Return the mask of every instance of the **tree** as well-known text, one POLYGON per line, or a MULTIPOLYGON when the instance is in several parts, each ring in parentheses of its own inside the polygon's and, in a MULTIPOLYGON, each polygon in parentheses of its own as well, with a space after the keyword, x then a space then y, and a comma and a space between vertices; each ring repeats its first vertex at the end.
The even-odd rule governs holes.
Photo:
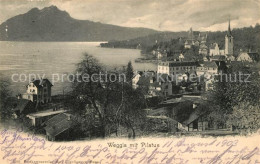
POLYGON ((218 76, 214 84, 214 90, 209 93, 207 97, 213 108, 210 108, 210 117, 216 122, 222 124, 226 123, 226 122, 232 113, 234 109, 234 107, 239 105, 239 103, 248 103, 253 106, 258 104, 260 99, 260 83, 259 81, 260 77, 257 70, 254 66, 248 67, 240 63, 239 65, 233 65, 227 70, 227 74, 225 74, 218 76), (241 77, 239 80, 239 73, 241 77), (245 78, 250 77, 247 79, 245 78))
POLYGON ((118 130, 118 123, 119 123, 132 129, 134 128, 134 124, 138 118, 136 114, 138 114, 137 110, 141 109, 140 101, 142 100, 139 95, 134 92, 131 85, 130 85, 120 78, 121 75, 119 74, 120 70, 114 71, 103 71, 106 69, 93 57, 85 52, 85 57, 77 66, 74 81, 72 86, 73 90, 71 94, 73 98, 68 102, 68 106, 70 106, 75 114, 83 118, 83 120, 93 119, 93 121, 81 121, 88 124, 84 127, 99 127, 102 137, 105 137, 118 130), (97 115, 98 122, 95 120, 97 115))
POLYGON ((12 107, 9 102, 8 100, 9 96, 10 98, 11 92, 9 89, 10 83, 9 81, 4 79, 0 79, 0 107, 1 121, 3 121, 10 118, 12 114, 11 109, 12 107))
POLYGON ((135 133, 136 128, 141 127, 144 123, 146 114, 144 110, 143 110, 146 106, 145 97, 143 93, 139 90, 134 90, 130 84, 124 83, 122 91, 122 97, 121 106, 120 106, 115 114, 115 118, 117 122, 117 128, 121 125, 127 128, 132 130, 132 134, 128 137, 136 138, 136 131, 135 133))
POLYGON ((245 129, 248 131, 253 132, 257 131, 260 127, 260 121, 259 123, 260 117, 260 106, 259 104, 255 105, 251 105, 251 103, 247 102, 242 102, 244 103, 239 103, 239 104, 233 107, 233 109, 232 114, 229 115, 227 123, 229 125, 240 131, 245 129))
POLYGON ((126 73, 126 80, 131 86, 132 84, 132 79, 134 75, 133 68, 131 61, 129 61, 127 66, 126 73))

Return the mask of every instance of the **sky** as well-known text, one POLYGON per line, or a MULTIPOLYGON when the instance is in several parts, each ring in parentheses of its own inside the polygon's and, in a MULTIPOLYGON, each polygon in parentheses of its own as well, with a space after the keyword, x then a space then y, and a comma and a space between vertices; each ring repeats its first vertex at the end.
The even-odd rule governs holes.
POLYGON ((0 24, 10 18, 16 15, 25 13, 32 8, 36 7, 40 9, 53 5, 57 6, 61 10, 66 10, 74 19, 89 20, 109 24, 131 27, 142 27, 149 28, 161 31, 186 31, 191 27, 196 31, 222 31, 227 30, 229 17, 231 21, 231 28, 237 28, 253 26, 257 23, 260 23, 260 0, 0 0, 0 24))

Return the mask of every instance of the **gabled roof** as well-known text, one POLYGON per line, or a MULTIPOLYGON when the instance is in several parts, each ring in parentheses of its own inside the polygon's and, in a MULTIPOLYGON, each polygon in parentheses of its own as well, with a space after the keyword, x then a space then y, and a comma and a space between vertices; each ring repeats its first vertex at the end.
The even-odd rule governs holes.
POLYGON ((29 100, 25 99, 19 99, 17 105, 14 109, 14 111, 20 111, 21 114, 25 109, 25 108, 29 103, 33 103, 29 100))
POLYGON ((217 46, 219 47, 218 43, 214 43, 210 45, 210 49, 215 49, 216 45, 217 46))
POLYGON ((201 116, 199 115, 194 111, 195 112, 192 112, 187 120, 183 121, 183 124, 188 125, 199 118, 201 116))
POLYGON ((75 122, 73 117, 72 116, 72 115, 64 113, 62 113, 53 117, 44 123, 47 125, 45 128, 44 128, 48 134, 52 136, 56 136, 65 131, 69 129, 74 126, 75 122))
POLYGON ((47 83, 51 86, 53 86, 49 80, 47 79, 43 79, 39 80, 35 80, 31 82, 38 88, 40 88, 44 85, 43 84, 47 83))
POLYGON ((203 66, 204 67, 217 68, 218 68, 217 64, 215 63, 217 62, 211 61, 204 61, 203 66))

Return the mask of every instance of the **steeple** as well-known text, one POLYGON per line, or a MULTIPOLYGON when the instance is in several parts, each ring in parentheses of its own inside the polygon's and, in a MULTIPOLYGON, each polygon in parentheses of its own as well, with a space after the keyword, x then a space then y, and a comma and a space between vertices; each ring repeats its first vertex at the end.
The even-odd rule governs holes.
POLYGON ((233 37, 231 33, 230 22, 230 18, 229 21, 227 35, 225 37, 225 55, 233 55, 234 51, 234 48, 233 37))
POLYGON ((228 31, 227 35, 230 36, 232 36, 231 32, 230 23, 230 18, 229 18, 228 31))

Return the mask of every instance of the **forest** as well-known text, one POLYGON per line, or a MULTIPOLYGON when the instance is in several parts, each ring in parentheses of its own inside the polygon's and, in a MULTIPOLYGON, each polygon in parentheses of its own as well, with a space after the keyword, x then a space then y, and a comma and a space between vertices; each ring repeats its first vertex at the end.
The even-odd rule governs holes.
MULTIPOLYGON (((145 37, 142 37, 134 39, 121 41, 110 41, 107 43, 101 43, 101 47, 124 48, 140 49, 143 54, 150 54, 154 50, 159 48, 166 50, 171 56, 175 53, 185 53, 195 55, 199 55, 196 49, 192 48, 192 50, 185 50, 183 44, 186 38, 187 38, 188 32, 164 32, 157 34, 149 35, 145 37)), ((260 52, 260 25, 257 23, 253 28, 253 26, 241 28, 232 29, 232 35, 234 38, 234 55, 237 56, 240 51, 249 51, 260 52)), ((210 32, 209 30, 206 44, 208 46, 215 42, 219 44, 220 49, 224 49, 225 37, 227 31, 222 31, 210 32)), ((194 31, 194 36, 197 36, 199 33, 199 31, 194 31)))

